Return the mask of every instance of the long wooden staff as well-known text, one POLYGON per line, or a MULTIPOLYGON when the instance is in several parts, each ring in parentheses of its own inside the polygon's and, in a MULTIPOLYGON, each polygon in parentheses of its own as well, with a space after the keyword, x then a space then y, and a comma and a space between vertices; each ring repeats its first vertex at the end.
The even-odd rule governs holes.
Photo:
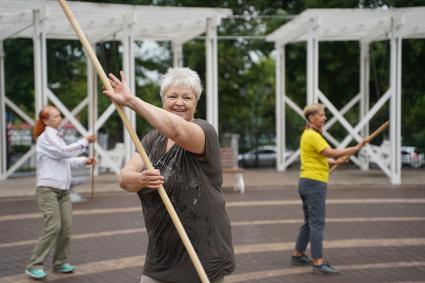
MULTIPOLYGON (((158 191, 163 202, 179 234, 197 272, 200 278, 203 283, 209 283, 209 280, 193 247, 179 218, 162 185, 161 185, 158 191)), ((111 85, 91 46, 86 38, 72 12, 68 6, 65 0, 58 0, 60 4, 82 44, 94 66, 105 88, 109 90, 113 90, 111 85)), ((147 169, 154 169, 140 141, 132 128, 127 116, 121 106, 113 102, 120 117, 131 137, 147 169)))
MULTIPOLYGON (((389 126, 389 121, 388 121, 383 124, 376 130, 370 135, 365 139, 367 143, 368 143, 383 131, 389 126)), ((338 164, 336 164, 330 169, 329 173, 330 173, 335 170, 338 166, 338 164)), ((348 160, 348 158, 352 155, 348 155, 343 158, 344 161, 348 160)))
MULTIPOLYGON (((93 164, 92 163, 90 173, 91 179, 90 177, 91 183, 91 197, 92 201, 94 199, 95 185, 95 165, 93 164)), ((92 158, 96 158, 95 155, 95 147, 93 144, 91 147, 90 153, 91 151, 90 155, 92 158)))
MULTIPOLYGON (((96 96, 97 98, 97 93, 95 92, 96 88, 96 85, 95 74, 92 73, 94 72, 90 72, 91 77, 90 80, 94 79, 93 80, 93 86, 92 84, 93 89, 89 92, 93 94, 92 100, 91 107, 92 105, 91 112, 92 114, 91 119, 91 123, 92 133, 95 134, 95 123, 97 118, 96 116, 96 112, 95 110, 97 105, 97 101, 96 96)), ((91 196, 92 200, 94 199, 95 189, 95 164, 92 164, 90 173, 91 175, 91 196)), ((91 148, 91 157, 96 159, 96 154, 95 143, 92 143, 91 148)))

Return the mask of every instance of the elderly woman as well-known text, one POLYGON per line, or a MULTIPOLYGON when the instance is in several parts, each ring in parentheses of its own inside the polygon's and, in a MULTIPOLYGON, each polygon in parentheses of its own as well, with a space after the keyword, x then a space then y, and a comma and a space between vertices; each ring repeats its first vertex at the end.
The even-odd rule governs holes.
POLYGON ((339 164, 344 162, 344 157, 356 153, 367 143, 364 141, 355 146, 344 149, 332 149, 322 135, 322 129, 326 121, 325 108, 323 104, 313 104, 304 107, 304 115, 307 122, 306 127, 301 137, 300 144, 301 166, 301 171, 299 183, 299 194, 303 203, 304 223, 300 228, 295 248, 291 259, 293 265, 309 265, 313 262, 313 271, 319 273, 331 274, 338 273, 323 257, 323 234, 325 223, 325 213, 326 209, 325 205, 327 190, 327 184, 329 176, 329 165, 339 164), (311 246, 311 252, 313 260, 304 254, 309 241, 311 246))
POLYGON ((120 71, 121 81, 110 73, 110 80, 114 91, 103 91, 116 103, 129 107, 149 122, 155 129, 143 138, 142 143, 155 169, 147 170, 143 161, 139 154, 135 153, 122 170, 119 177, 120 187, 129 192, 137 192, 142 204, 144 220, 149 240, 141 282, 173 282, 188 283, 200 281, 187 252, 156 190, 163 185, 188 235, 210 280, 214 282, 223 282, 225 276, 234 270, 235 265, 230 222, 225 209, 225 203, 222 190, 222 172, 220 160, 220 148, 216 131, 211 124, 203 120, 193 118, 202 89, 199 76, 188 68, 173 68, 168 70, 162 82, 160 93, 162 100, 162 109, 152 105, 131 94, 123 73, 120 71))

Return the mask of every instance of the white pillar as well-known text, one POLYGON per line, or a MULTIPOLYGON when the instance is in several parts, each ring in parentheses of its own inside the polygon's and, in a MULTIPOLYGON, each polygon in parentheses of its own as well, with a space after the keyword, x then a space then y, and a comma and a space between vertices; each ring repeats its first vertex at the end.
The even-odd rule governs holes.
POLYGON ((206 49, 206 97, 207 121, 213 125, 218 133, 219 128, 218 119, 218 77, 217 54, 217 35, 216 24, 213 18, 207 18, 206 49))
POLYGON ((277 152, 276 169, 279 171, 285 171, 286 167, 285 158, 286 144, 285 127, 286 129, 285 118, 285 54, 285 46, 283 45, 276 44, 275 48, 277 52, 276 61, 276 113, 276 138, 277 152))
POLYGON ((319 64, 318 55, 318 43, 317 36, 313 30, 309 32, 309 37, 307 41, 307 104, 318 103, 318 96, 317 91, 319 86, 318 83, 318 68, 319 64))
MULTIPOLYGON (((134 49, 134 38, 130 33, 126 33, 122 39, 123 49, 123 69, 127 79, 130 89, 134 95, 136 90, 135 85, 135 66, 134 49)), ((129 161, 131 157, 135 150, 135 147, 130 135, 124 126, 124 133, 125 157, 125 161, 129 161)), ((136 116, 135 112, 130 109, 126 107, 124 109, 127 116, 134 131, 136 131, 136 116)))
POLYGON ((173 66, 176 67, 182 67, 183 65, 183 45, 182 43, 174 42, 173 40, 172 44, 173 60, 173 66))
MULTIPOLYGON (((89 132, 96 135, 98 134, 96 130, 95 124, 97 119, 98 113, 97 89, 97 74, 95 70, 94 66, 87 56, 87 94, 89 98, 88 107, 88 126, 89 132)), ((99 162, 97 152, 96 154, 94 143, 90 147, 90 156, 95 158, 99 162)), ((98 176, 98 166, 95 166, 94 170, 95 170, 94 174, 98 176)), ((96 44, 92 44, 93 50, 96 50, 96 44)), ((98 138, 96 142, 98 144, 98 138)))
MULTIPOLYGON (((360 120, 365 117, 369 110, 369 82, 370 70, 369 47, 369 42, 360 42, 360 103, 360 120)), ((369 170, 369 161, 366 155, 362 154, 360 156, 360 166, 361 170, 369 170)), ((369 122, 367 122, 361 131, 361 137, 366 138, 369 134, 369 122)))
MULTIPOLYGON (((40 10, 33 10, 33 26, 34 30, 33 37, 34 73, 34 84, 35 106, 35 120, 38 119, 38 115, 40 111, 44 106, 48 104, 47 92, 48 88, 47 77, 47 45, 45 32, 40 10)), ((26 159, 34 158, 34 154, 28 151, 24 159, 21 159, 22 163, 17 162, 16 165, 22 165, 26 159)), ((15 165, 16 170, 19 168, 15 165)), ((35 159, 32 160, 35 162, 35 159)))
POLYGON ((39 112, 47 103, 47 96, 45 90, 47 87, 47 75, 46 52, 46 39, 45 34, 43 28, 43 24, 41 20, 41 12, 38 10, 33 10, 33 18, 34 32, 33 36, 34 56, 34 74, 35 96, 35 117, 37 118, 39 112))
POLYGON ((5 55, 3 47, 3 41, 0 41, 0 155, 1 153, 0 162, 0 180, 6 179, 7 163, 7 145, 8 141, 6 133, 6 119, 5 98, 6 96, 5 91, 4 68, 4 59, 5 55))
POLYGON ((391 90, 390 107, 390 132, 391 154, 391 161, 390 165, 391 175, 391 184, 401 184, 401 70, 402 44, 402 40, 400 36, 396 35, 396 32, 393 19, 392 35, 390 41, 390 86, 391 90))

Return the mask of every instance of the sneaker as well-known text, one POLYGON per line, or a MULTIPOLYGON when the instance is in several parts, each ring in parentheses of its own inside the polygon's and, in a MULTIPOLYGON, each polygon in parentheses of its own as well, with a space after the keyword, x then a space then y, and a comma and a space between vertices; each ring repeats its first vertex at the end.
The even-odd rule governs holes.
POLYGON ((45 279, 47 277, 47 273, 43 270, 43 268, 30 267, 25 270, 25 273, 30 277, 34 279, 41 280, 45 279))
POLYGON ((313 272, 317 273, 326 274, 339 274, 339 271, 338 271, 331 266, 328 262, 324 262, 323 264, 319 265, 313 265, 313 272))
POLYGON ((311 265, 312 263, 312 259, 305 255, 300 255, 302 256, 291 256, 291 261, 292 265, 300 266, 301 265, 311 265))
POLYGON ((58 267, 55 267, 54 270, 55 272, 64 273, 72 273, 74 271, 75 267, 67 263, 65 263, 58 267))

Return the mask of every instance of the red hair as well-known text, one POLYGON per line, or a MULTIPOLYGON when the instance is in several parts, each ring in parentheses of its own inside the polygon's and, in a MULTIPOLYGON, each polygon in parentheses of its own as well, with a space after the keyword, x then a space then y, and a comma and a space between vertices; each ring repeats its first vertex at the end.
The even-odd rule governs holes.
POLYGON ((34 140, 36 140, 44 131, 46 126, 43 121, 49 118, 51 109, 55 107, 51 106, 45 106, 39 113, 38 117, 33 128, 32 135, 34 140))

